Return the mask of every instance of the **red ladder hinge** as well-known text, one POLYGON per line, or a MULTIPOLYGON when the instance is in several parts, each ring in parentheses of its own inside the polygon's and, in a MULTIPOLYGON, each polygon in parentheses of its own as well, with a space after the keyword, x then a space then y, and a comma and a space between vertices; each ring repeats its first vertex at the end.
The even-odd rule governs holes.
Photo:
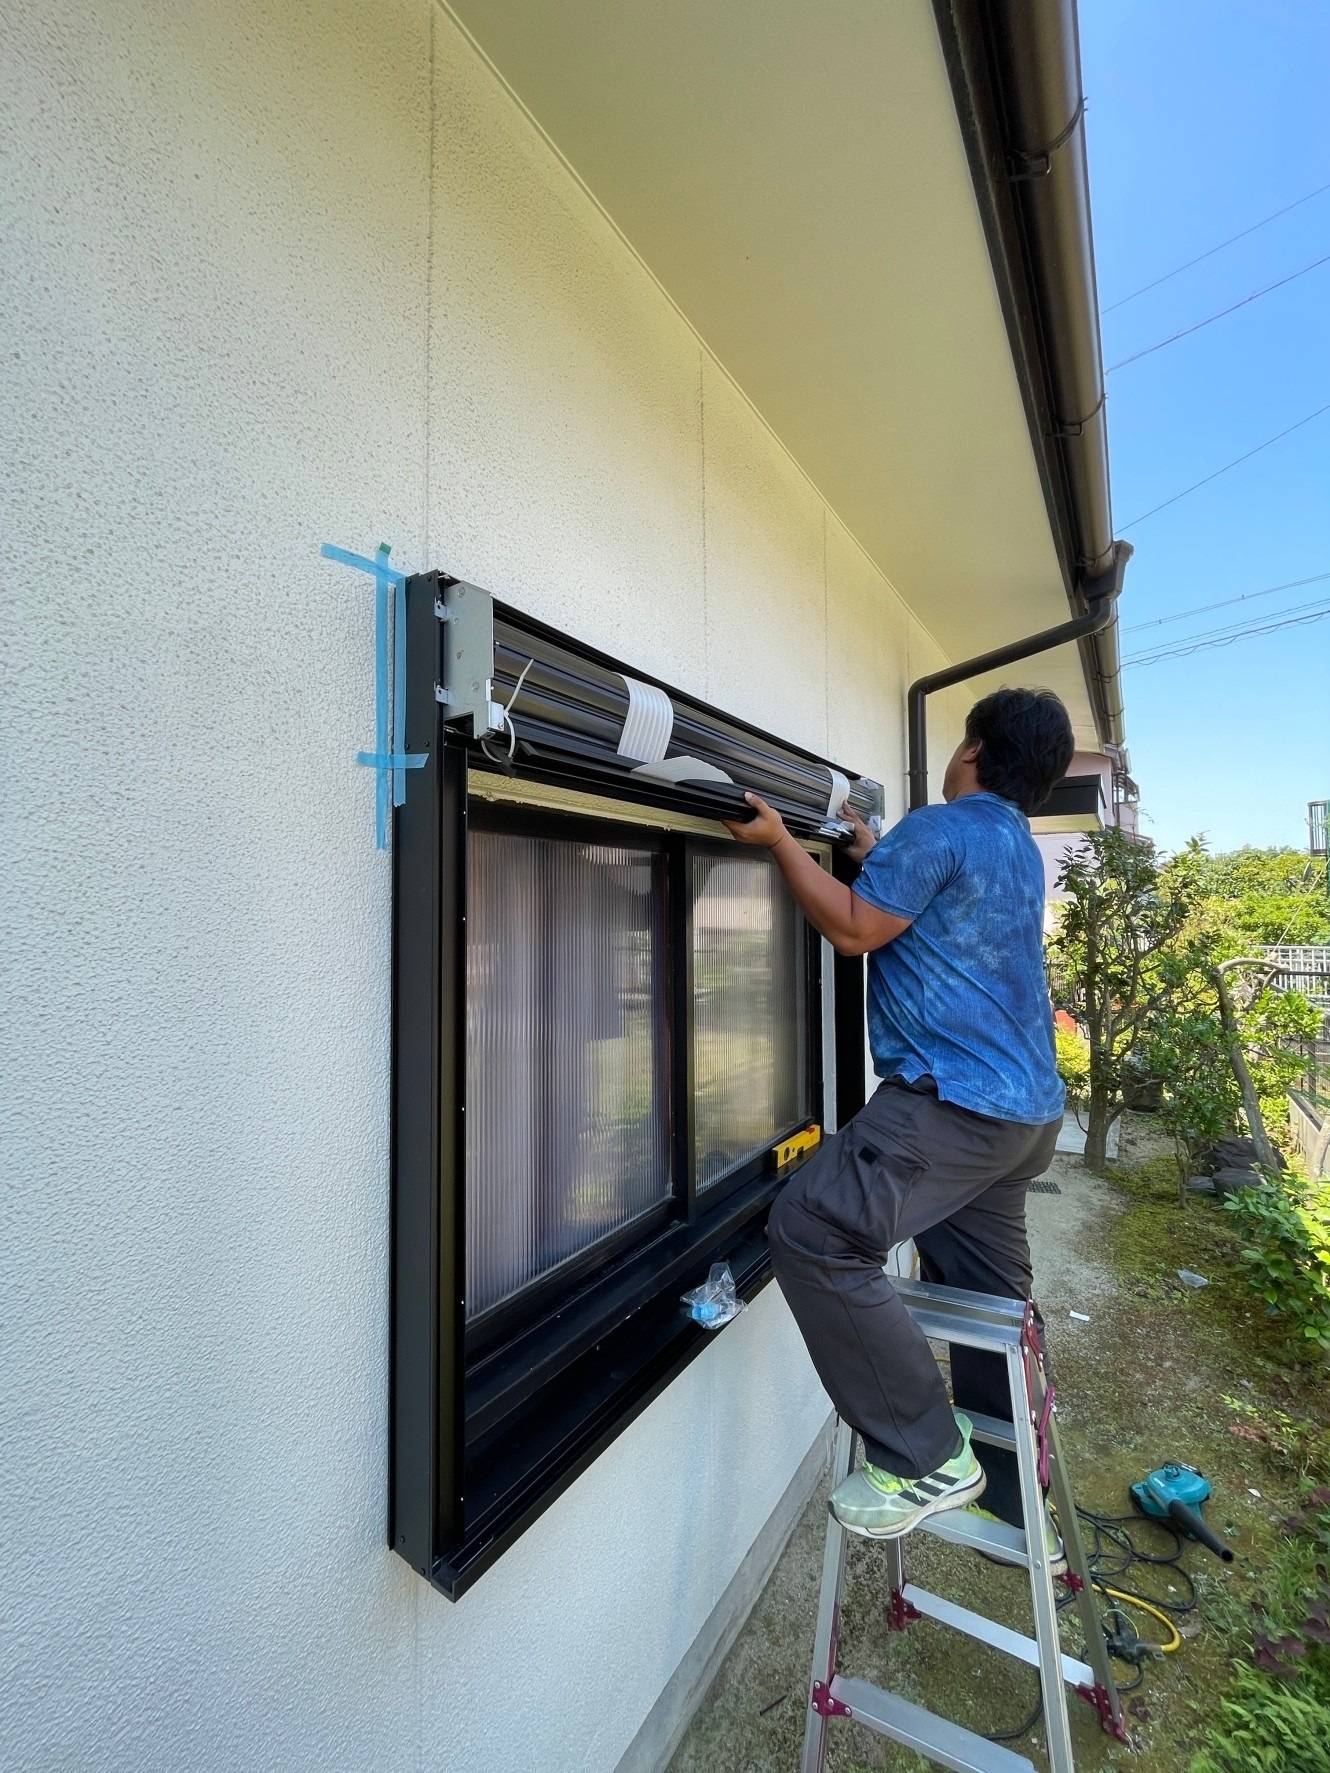
POLYGON ((811 1708, 823 1717, 841 1716, 849 1718, 853 1715, 849 1707, 832 1695, 828 1685, 820 1681, 813 1683, 810 1699, 811 1708))
POLYGON ((1092 1687, 1080 1683, 1075 1689, 1076 1695, 1096 1709, 1102 1729, 1124 1743, 1128 1741, 1126 1726, 1121 1718, 1115 1718, 1109 1696, 1102 1684, 1097 1683, 1092 1687))

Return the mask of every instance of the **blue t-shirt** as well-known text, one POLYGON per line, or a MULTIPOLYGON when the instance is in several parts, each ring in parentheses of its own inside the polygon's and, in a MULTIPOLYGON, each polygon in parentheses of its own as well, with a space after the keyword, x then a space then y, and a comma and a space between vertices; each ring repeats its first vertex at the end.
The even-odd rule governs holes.
POLYGON ((1045 977, 1043 947, 1044 878, 1041 859, 1025 816, 1012 801, 982 790, 911 812, 870 850, 854 889, 867 903, 912 922, 907 930, 868 957, 868 1029, 875 1070, 880 1077, 934 1078, 940 1098, 984 1116, 1037 1125, 1061 1115, 1065 1092, 1056 1068, 1052 1011, 1045 977))

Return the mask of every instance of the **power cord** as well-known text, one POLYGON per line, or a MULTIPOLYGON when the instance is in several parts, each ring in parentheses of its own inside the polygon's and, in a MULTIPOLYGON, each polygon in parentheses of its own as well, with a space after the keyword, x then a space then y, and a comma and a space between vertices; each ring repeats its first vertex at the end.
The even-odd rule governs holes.
POLYGON ((484 738, 480 739, 480 748, 489 761, 509 770, 515 753, 516 733, 511 718, 511 710, 521 690, 526 677, 534 662, 534 658, 529 658, 517 680, 506 704, 498 704, 509 738, 509 744, 506 758, 496 757, 490 750, 484 738))
MULTIPOLYGON (((1132 1693, 1143 1684, 1146 1661, 1176 1651, 1183 1642, 1175 1621, 1194 1611, 1198 1603, 1194 1581, 1181 1562, 1185 1547, 1182 1535, 1166 1522, 1148 1520, 1140 1514, 1104 1515, 1078 1507, 1076 1512, 1087 1541, 1087 1563, 1093 1589, 1115 1603, 1105 1608, 1101 1619, 1109 1656, 1134 1668, 1134 1677, 1118 1684, 1119 1695, 1132 1693), (1168 1568, 1183 1586, 1183 1598, 1176 1601, 1143 1595, 1121 1584, 1134 1566, 1168 1568), (1147 1526, 1165 1533, 1174 1548, 1165 1554, 1152 1552, 1135 1543, 1128 1527, 1147 1526), (1144 1637, 1123 1607, 1150 1614, 1167 1628, 1169 1636, 1163 1643, 1144 1637)), ((1028 1716, 1013 1729, 988 1733, 987 1739, 1002 1744, 1020 1739, 1036 1727, 1043 1713, 1042 1693, 1028 1716)), ((1070 1589, 1056 1600, 1059 1614, 1075 1601, 1070 1589)))

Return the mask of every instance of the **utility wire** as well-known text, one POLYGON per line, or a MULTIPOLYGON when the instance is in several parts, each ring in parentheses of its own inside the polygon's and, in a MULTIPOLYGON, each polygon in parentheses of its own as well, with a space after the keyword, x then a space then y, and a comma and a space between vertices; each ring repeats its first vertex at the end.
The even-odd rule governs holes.
MULTIPOLYGON (((1326 607, 1327 594, 1321 593, 1316 599, 1264 615, 1251 616, 1236 623, 1228 623, 1189 637, 1168 637, 1157 644, 1162 647, 1187 644, 1194 639, 1207 639, 1212 636, 1244 631, 1254 623, 1266 622, 1300 614, 1308 610, 1326 607)), ((1154 650, 1155 643, 1146 643, 1146 651, 1154 650)))
POLYGON ((1307 625, 1330 617, 1330 606, 1319 611, 1264 625, 1256 624, 1240 632, 1211 639, 1182 644, 1147 655, 1139 655, 1123 662, 1123 669, 1154 664, 1176 658, 1183 658, 1200 651, 1226 647, 1241 641, 1266 635, 1291 626, 1307 625))
POLYGON ((1194 616, 1237 604, 1243 601, 1258 599, 1278 592, 1330 580, 1330 571, 1295 581, 1285 582, 1275 586, 1204 605, 1142 623, 1131 624, 1122 628, 1122 633, 1131 633, 1188 619, 1194 616))
POLYGON ((1330 182, 1319 187, 1216 245, 1205 252, 1173 269, 1102 309, 1101 314, 1109 313, 1153 289, 1239 240, 1257 231, 1272 221, 1279 218, 1330 189, 1330 182))
POLYGON ((1105 373, 1110 374, 1202 329, 1252 303, 1308 273, 1330 262, 1330 253, 1272 284, 1250 294, 1238 302, 1108 367, 1105 373))
POLYGON ((1219 477, 1313 420, 1330 411, 1330 403, 1314 411, 1284 430, 1156 506, 1119 528, 1119 533, 1123 533, 1219 477))
POLYGON ((1172 637, 1156 642, 1146 643, 1144 651, 1132 656, 1139 660, 1158 651, 1169 651, 1176 647, 1186 647, 1194 642, 1232 635, 1239 637, 1265 624, 1299 616, 1313 610, 1318 611, 1330 607, 1323 596, 1314 601, 1280 610, 1265 616, 1253 616, 1240 623, 1225 625, 1185 637, 1172 637))
POLYGON ((1187 656, 1198 651, 1231 645, 1240 640, 1270 633, 1289 626, 1304 625, 1330 617, 1330 605, 1310 613, 1272 621, 1265 624, 1252 624, 1235 632, 1207 639, 1199 639, 1124 660, 1123 668, 1156 663, 1170 658, 1187 656))

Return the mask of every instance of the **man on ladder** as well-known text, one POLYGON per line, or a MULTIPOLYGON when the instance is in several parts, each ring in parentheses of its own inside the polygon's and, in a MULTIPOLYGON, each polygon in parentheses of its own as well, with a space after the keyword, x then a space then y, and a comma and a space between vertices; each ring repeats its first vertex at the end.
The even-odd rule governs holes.
MULTIPOLYGON (((844 1528, 870 1538, 897 1539, 932 1514, 985 1502, 998 1519, 1022 1524, 1016 1455, 1000 1448, 985 1453, 986 1471, 970 1449, 970 1423, 959 1406, 1011 1420, 1009 1380, 1000 1356, 963 1346, 952 1349, 953 1410, 935 1359, 882 1267, 892 1245, 914 1239, 924 1280, 992 1295, 1029 1299, 1032 1277, 1025 1223, 1025 1189, 1051 1162, 1064 1105, 1043 961, 1044 869, 1027 822, 1069 765, 1075 745, 1066 710, 1050 692, 1003 689, 976 703, 944 775, 944 803, 915 810, 879 841, 861 824, 850 852, 863 866, 853 889, 831 877, 788 835, 778 814, 751 793, 752 819, 729 827, 739 841, 768 847, 810 923, 843 955, 869 955, 868 1025, 878 1089, 864 1108, 799 1171, 773 1207, 769 1231, 774 1270, 835 1409, 863 1438, 867 1461, 834 1490, 830 1507, 844 1528)), ((1047 1519, 1048 1556, 1054 1573, 1065 1567, 1061 1544, 1047 1519)))

